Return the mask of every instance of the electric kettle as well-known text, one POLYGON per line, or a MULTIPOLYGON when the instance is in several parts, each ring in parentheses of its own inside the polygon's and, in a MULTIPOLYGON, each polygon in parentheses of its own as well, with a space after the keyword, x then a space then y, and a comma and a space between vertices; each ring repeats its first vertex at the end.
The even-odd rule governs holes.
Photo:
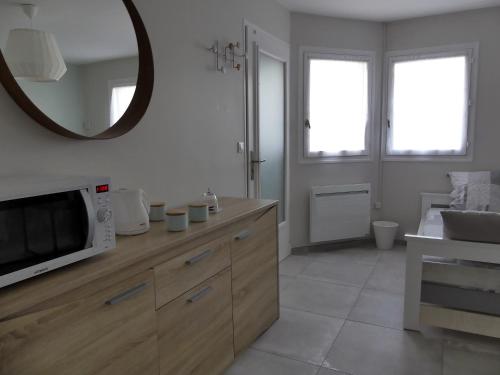
POLYGON ((116 233, 119 235, 137 235, 149 231, 150 227, 149 218, 150 204, 146 194, 142 189, 133 190, 125 189, 122 189, 112 192, 111 197, 112 195, 113 214, 115 222, 116 233))

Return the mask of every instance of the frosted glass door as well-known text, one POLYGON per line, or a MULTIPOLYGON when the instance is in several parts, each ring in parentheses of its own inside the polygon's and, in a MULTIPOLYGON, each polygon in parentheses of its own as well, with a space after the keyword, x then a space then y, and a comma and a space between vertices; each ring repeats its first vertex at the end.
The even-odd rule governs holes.
POLYGON ((279 214, 280 222, 285 221, 285 128, 286 121, 285 112, 286 87, 285 82, 285 64, 265 54, 259 53, 259 121, 258 138, 260 159, 266 162, 260 163, 258 183, 261 199, 271 199, 279 201, 279 214))

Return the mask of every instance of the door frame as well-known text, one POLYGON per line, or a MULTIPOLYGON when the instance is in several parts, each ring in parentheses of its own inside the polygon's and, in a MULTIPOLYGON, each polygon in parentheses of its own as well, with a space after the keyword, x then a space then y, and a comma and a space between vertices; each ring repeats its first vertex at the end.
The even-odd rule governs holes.
POLYGON ((258 129, 259 114, 258 101, 258 61, 260 52, 283 63, 285 70, 285 89, 284 118, 285 122, 284 137, 284 200, 283 204, 284 214, 284 221, 279 224, 279 235, 280 261, 290 254, 290 166, 290 49, 290 45, 284 41, 267 32, 249 21, 244 20, 244 47, 246 52, 244 81, 245 101, 245 140, 246 148, 245 159, 246 193, 249 198, 258 197, 260 192, 254 187, 258 185, 258 176, 256 182, 252 177, 252 158, 259 158, 258 147, 259 134, 258 129), (254 150, 258 152, 253 155, 254 150))

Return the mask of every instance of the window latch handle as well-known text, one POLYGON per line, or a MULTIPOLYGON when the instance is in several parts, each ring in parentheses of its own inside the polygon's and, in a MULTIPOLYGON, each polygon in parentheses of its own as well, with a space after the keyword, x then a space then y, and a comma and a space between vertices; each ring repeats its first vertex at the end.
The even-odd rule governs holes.
POLYGON ((309 129, 311 129, 311 125, 309 119, 306 119, 305 122, 305 127, 309 129))

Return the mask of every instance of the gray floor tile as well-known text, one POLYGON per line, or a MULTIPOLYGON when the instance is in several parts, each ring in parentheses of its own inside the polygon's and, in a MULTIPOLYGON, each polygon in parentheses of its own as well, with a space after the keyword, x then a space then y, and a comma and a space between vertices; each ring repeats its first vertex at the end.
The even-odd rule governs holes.
POLYGON ((280 289, 280 293, 282 293, 287 287, 291 283, 295 280, 295 277, 284 275, 280 275, 279 278, 280 289))
POLYGON ((252 346, 256 349, 296 359, 316 365, 321 365, 333 342, 337 336, 343 324, 343 320, 284 308, 281 311, 281 318, 252 346))
POLYGON ((343 260, 345 261, 336 261, 335 263, 323 262, 313 262, 303 271, 302 276, 304 276, 320 280, 342 284, 351 285, 362 287, 373 270, 373 266, 365 264, 351 262, 343 260))
POLYGON ((340 285, 322 281, 309 279, 299 276, 289 283, 286 289, 282 291, 281 298, 281 304, 285 307, 326 315, 339 318, 346 318, 353 307, 357 299, 360 292, 359 287, 340 285))
POLYGON ((397 247, 391 250, 386 250, 382 251, 379 260, 382 263, 395 264, 404 265, 406 261, 406 248, 404 247, 397 247))
POLYGON ((378 325, 391 328, 403 329, 404 298, 403 295, 383 291, 364 289, 354 307, 348 317, 348 319, 361 322, 378 325))
POLYGON ((473 352, 489 354, 496 356, 500 358, 500 339, 483 336, 439 328, 436 327, 422 326, 421 333, 422 336, 436 340, 440 340, 448 347, 459 350, 473 352))
POLYGON ((280 279, 281 303, 290 308, 283 308, 281 319, 254 344, 255 350, 251 350, 240 356, 227 375, 303 374, 314 375, 321 364, 330 368, 321 368, 317 375, 488 375, 500 375, 500 340, 425 326, 421 333, 411 333, 400 330, 402 325, 404 290, 405 247, 397 247, 393 250, 383 251, 367 248, 357 248, 317 253, 289 258, 282 264, 280 279), (366 284, 352 310, 353 297, 366 284), (328 316, 344 317, 347 310, 351 310, 342 331, 343 319, 328 316))
POLYGON ((379 261, 369 279, 366 285, 366 288, 386 291, 396 293, 403 294, 405 285, 405 265, 397 263, 379 261))
POLYGON ((444 351, 443 375, 496 375, 500 374, 500 356, 496 355, 481 353, 470 352, 456 349, 445 346, 444 351))
POLYGON ((325 361, 324 366, 357 375, 372 375, 376 374, 387 375, 441 375, 442 365, 442 345, 439 341, 426 340, 421 335, 398 330, 354 322, 346 321, 344 326, 325 361))
POLYGON ((373 247, 357 247, 355 248, 343 249, 339 249, 327 251, 323 251, 313 252, 309 253, 309 257, 315 261, 322 262, 328 262, 347 261, 375 265, 379 259, 380 255, 380 251, 373 247))
POLYGON ((290 255, 280 263, 279 267, 279 271, 281 275, 295 276, 299 274, 309 265, 311 261, 309 257, 303 256, 298 256, 290 255))
POLYGON ((317 375, 318 367, 294 360, 255 350, 250 349, 239 356, 229 370, 224 375, 317 375))

